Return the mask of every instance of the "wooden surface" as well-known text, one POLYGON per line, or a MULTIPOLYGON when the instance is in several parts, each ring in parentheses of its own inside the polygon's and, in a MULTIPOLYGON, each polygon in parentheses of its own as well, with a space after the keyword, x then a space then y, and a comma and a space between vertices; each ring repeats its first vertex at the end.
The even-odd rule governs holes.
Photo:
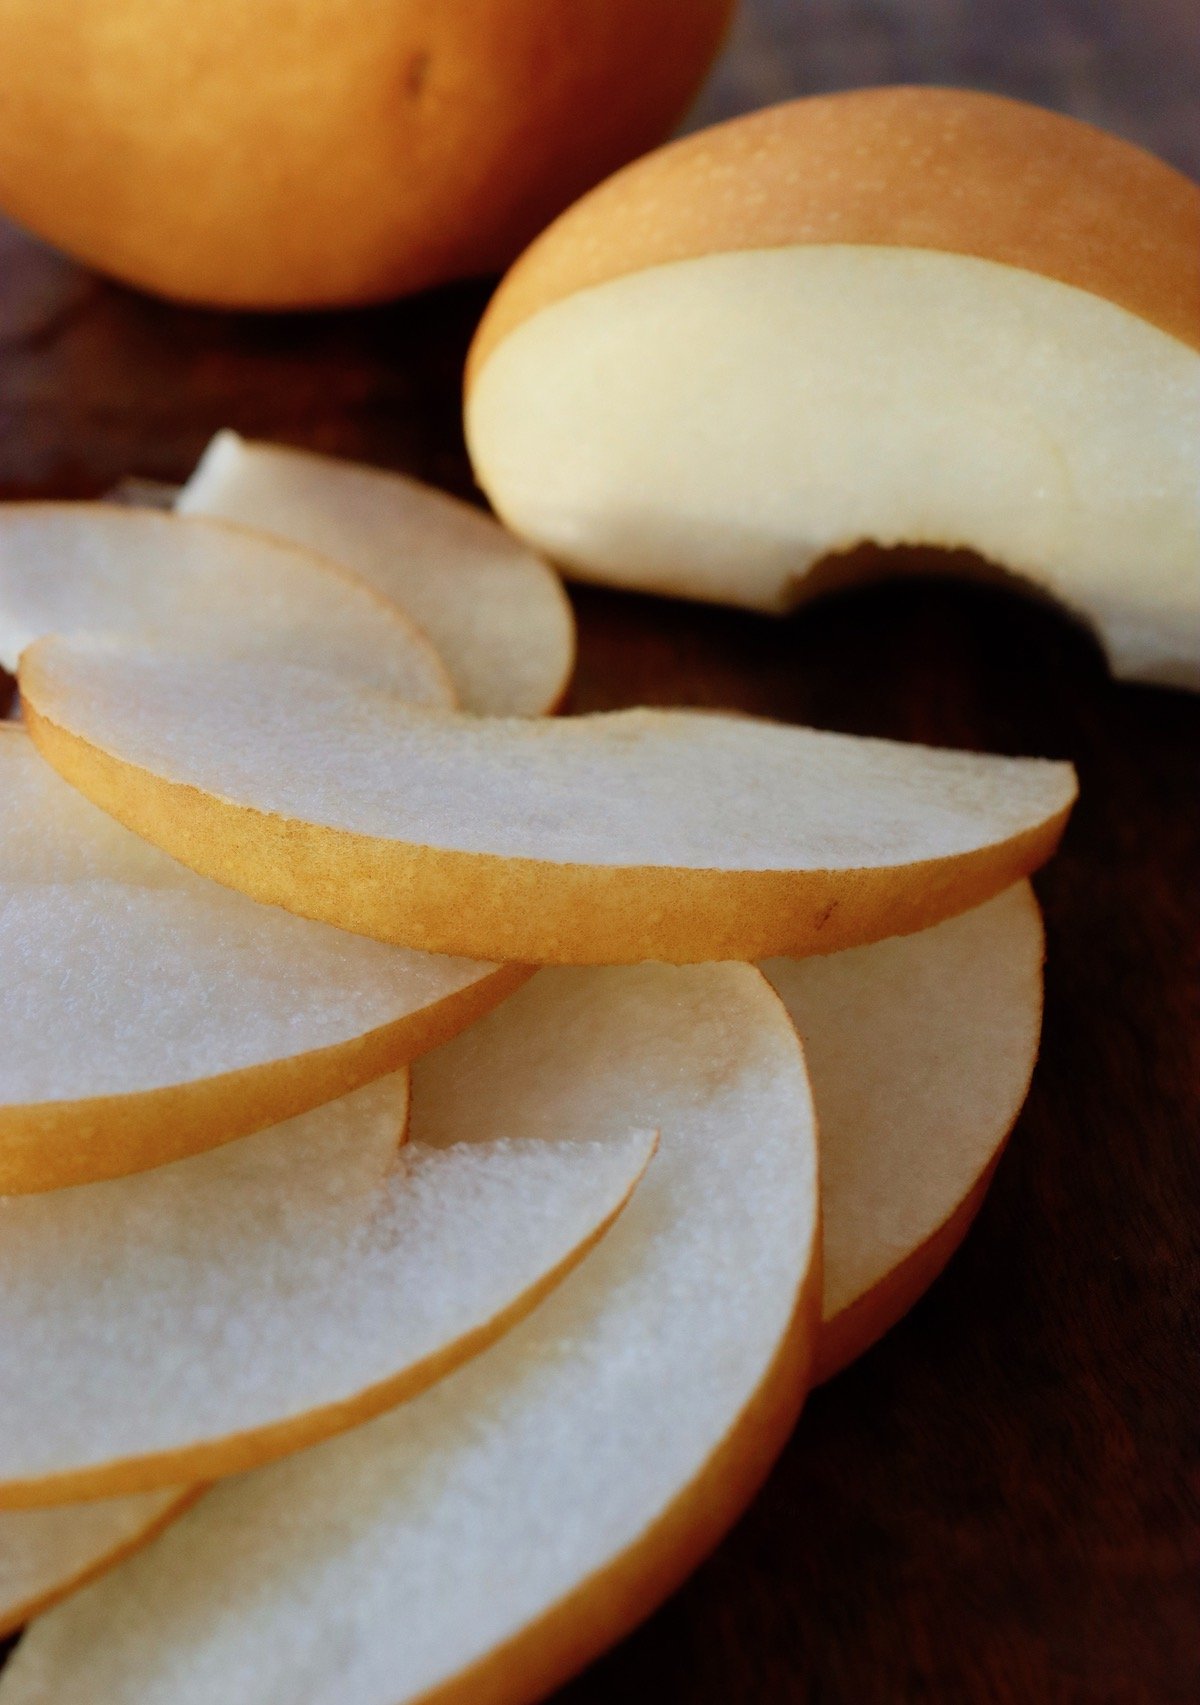
MULTIPOLYGON (((1200 698, 1112 685, 1089 638, 1055 613, 996 592, 923 582, 846 596, 786 623, 590 591, 576 594, 583 643, 573 709, 647 702, 728 705, 843 729, 1074 759, 1084 792, 1060 857, 1038 882, 1050 930, 1045 1049, 1031 1097, 975 1231, 943 1280, 883 1346, 813 1400, 764 1494, 724 1546, 667 1608, 560 1696, 563 1705, 644 1699, 663 1705, 888 1705, 909 1700, 968 1705, 1200 1700, 1200 698)), ((457 373, 486 290, 466 286, 386 311, 269 321, 170 310, 94 280, 0 226, 0 494, 93 495, 129 472, 177 480, 219 425, 391 463, 467 491, 457 409, 457 373)), ((773 1, 751 6, 700 110, 705 115, 811 88, 903 78, 994 86, 1094 117, 1200 172, 1200 12, 1194 0, 943 0, 773 1)))

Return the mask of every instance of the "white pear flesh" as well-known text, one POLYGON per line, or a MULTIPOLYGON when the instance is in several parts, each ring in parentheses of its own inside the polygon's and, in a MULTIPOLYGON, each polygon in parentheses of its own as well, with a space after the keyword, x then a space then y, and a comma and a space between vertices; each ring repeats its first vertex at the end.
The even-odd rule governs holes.
MULTIPOLYGON (((938 1273, 970 1225, 1026 1089, 1037 1049, 1040 1026, 1043 932, 1033 891, 1021 883, 987 905, 915 935, 818 959, 770 961, 763 966, 801 1032, 820 1125, 824 1281, 822 1321, 814 1381, 827 1379, 862 1353, 906 1311, 938 1273)), ((0 1516, 10 1581, 20 1564, 22 1588, 2 1593, 5 1603, 30 1605, 30 1554, 50 1560, 37 1573, 75 1584, 81 1561, 139 1524, 142 1507, 151 1521, 159 1516, 154 1494, 138 1501, 0 1516)), ((0 1613, 0 1626, 13 1627, 23 1617, 0 1613)))
POLYGON ((171 655, 48 639, 24 653, 20 681, 31 733, 49 763, 102 808, 191 867, 252 896, 354 931, 431 951, 539 963, 681 962, 827 951, 922 927, 986 899, 1038 866, 1055 847, 1076 789, 1069 764, 940 750, 705 713, 651 710, 557 719, 489 719, 419 710, 297 669, 243 670, 171 655))
POLYGON ((0 1511, 0 1638, 9 1635, 33 1617, 146 1544, 195 1501, 198 1490, 170 1489, 92 1503, 31 1510, 0 1511))
POLYGON ((509 993, 528 974, 518 968, 437 957, 379 944, 257 904, 194 874, 123 828, 56 777, 18 724, 0 726, 0 950, 6 969, 5 1019, 0 1029, 0 1195, 57 1188, 158 1166, 276 1123, 395 1069, 448 1038, 509 993))
POLYGON ((535 715, 552 711, 566 689, 574 657, 574 620, 558 576, 538 556, 481 510, 402 474, 286 447, 246 441, 229 430, 216 435, 175 503, 178 513, 207 515, 260 528, 339 560, 412 616, 431 639, 452 677, 463 709, 494 715, 535 715))
POLYGON ((1044 938, 1037 901, 1025 882, 976 909, 919 933, 821 958, 767 961, 763 966, 802 1036, 819 1122, 825 1275, 821 1340, 814 1380, 825 1380, 862 1354, 912 1306, 941 1270, 968 1230, 1027 1092, 1040 1040, 1044 938))
POLYGON ((762 1479, 801 1405, 819 1312, 815 1136, 802 1052, 783 1007, 757 972, 745 966, 545 971, 502 1008, 417 1069, 413 1135, 436 1146, 468 1127, 495 1140, 518 1128, 594 1142, 632 1119, 661 1127, 661 1147, 631 1204, 601 1244, 545 1303, 488 1352, 407 1406, 331 1443, 215 1489, 153 1546, 35 1623, 0 1680, 2 1705, 86 1697, 91 1705, 249 1705, 303 1698, 307 1705, 401 1705, 405 1701, 524 1701, 540 1697, 651 1610, 717 1540, 762 1479))
POLYGON ((0 1353, 0 1505, 16 1509, 126 1493, 235 1473, 347 1428, 409 1397, 488 1344, 535 1303, 600 1236, 630 1196, 653 1151, 654 1136, 623 1123, 608 1140, 583 1143, 519 1129, 487 1141, 464 1119, 456 1142, 402 1146, 408 1106, 408 1074, 399 1072, 271 1130, 172 1166, 78 1189, 7 1200, 0 1254, 0 1301, 5 1327, 0 1353))
POLYGON ((454 705, 454 687, 430 640, 400 608, 338 564, 294 544, 221 521, 96 503, 12 503, 0 505, 0 665, 15 674, 22 649, 45 633, 106 635, 145 644, 163 643, 245 664, 275 658, 342 675, 423 705, 454 705))
MULTIPOLYGON (((505 524, 573 574, 613 584, 770 610, 786 610, 805 598, 812 566, 861 542, 969 548, 1048 592, 1094 627, 1117 675, 1200 688, 1200 352, 1105 297, 1023 268, 964 254, 836 241, 713 253, 652 266, 573 292, 518 323, 486 357, 469 390, 465 422, 477 477, 505 524)), ((836 563, 811 584, 836 585, 836 563)))

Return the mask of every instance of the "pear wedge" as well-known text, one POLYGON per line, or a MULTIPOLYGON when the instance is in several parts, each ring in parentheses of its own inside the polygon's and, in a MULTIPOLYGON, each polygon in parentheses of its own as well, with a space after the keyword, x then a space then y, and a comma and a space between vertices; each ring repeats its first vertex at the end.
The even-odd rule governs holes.
POLYGON ((0 1028, 0 1193, 20 1193, 94 1181, 172 1161, 279 1122, 393 1070, 452 1035, 509 993, 529 974, 520 968, 423 955, 370 942, 254 903, 200 878, 116 824, 53 774, 20 725, 0 725, 0 947, 7 975, 5 1022, 0 1028))
POLYGON ((162 642, 244 664, 273 657, 340 674, 422 705, 454 705, 454 687, 430 640, 400 608, 338 564, 301 547, 226 522, 99 503, 12 503, 0 505, 0 664, 15 674, 22 649, 43 634, 104 634, 144 644, 162 642))
POLYGON ((196 870, 260 899, 359 933, 431 951, 537 963, 687 962, 829 951, 916 929, 981 902, 1038 866, 1055 848, 1076 791, 1069 764, 985 756, 832 734, 745 718, 674 711, 640 711, 551 720, 489 719, 420 710, 293 667, 246 670, 170 653, 47 638, 24 653, 20 678, 26 717, 38 748, 61 775, 119 820, 196 870))
POLYGON ((565 691, 574 658, 574 622, 560 579, 543 560, 481 510, 401 474, 276 445, 248 442, 229 430, 216 435, 175 503, 178 513, 208 515, 263 529, 341 561, 416 619, 449 669, 464 709, 495 715, 536 715, 553 710, 565 691))
POLYGON ((646 1614, 712 1546, 749 1498, 790 1429, 803 1397, 820 1313, 815 1136, 806 1074, 794 1027, 763 977, 745 965, 545 971, 487 1019, 416 1069, 413 1138, 437 1148, 468 1128, 493 1141, 516 1129, 591 1143, 635 1119, 661 1126, 661 1148, 634 1200, 608 1236, 547 1301, 490 1350, 403 1409, 318 1448, 214 1489, 153 1545, 37 1622, 0 1679, 2 1705, 85 1698, 93 1705, 260 1705, 268 1698, 326 1705, 528 1701, 540 1697, 646 1614))
POLYGON ((197 1499, 201 1489, 172 1489, 80 1505, 0 1512, 0 1638, 8 1636, 23 1624, 150 1541, 197 1499))
POLYGON ((622 1124, 606 1143, 531 1137, 517 1125, 495 1140, 481 1140, 465 1120, 456 1143, 400 1148, 408 1106, 408 1074, 399 1073, 239 1143, 138 1176, 6 1202, 0 1254, 0 1307, 6 1325, 0 1350, 0 1506, 21 1508, 129 1493, 235 1473, 344 1429, 410 1396, 489 1343, 533 1305, 593 1244, 624 1205, 653 1152, 654 1136, 622 1124))
POLYGON ((946 571, 994 574, 999 566, 1064 604, 1093 628, 1118 676, 1200 689, 1200 186, 1136 146, 1058 113, 978 91, 898 86, 787 101, 692 135, 646 156, 587 195, 534 242, 493 296, 468 360, 465 425, 478 481, 507 525, 572 574, 613 584, 780 612, 823 590, 895 570, 896 558, 850 551, 859 544, 941 546, 946 571))
POLYGON ((907 1311, 939 1273, 970 1227, 1027 1091, 1039 1048, 1044 938, 1037 901, 1023 882, 979 908, 919 933, 822 958, 767 961, 762 967, 783 999, 803 1039, 819 1122, 825 1275, 822 1330, 815 1381, 827 1379, 867 1349, 907 1311))

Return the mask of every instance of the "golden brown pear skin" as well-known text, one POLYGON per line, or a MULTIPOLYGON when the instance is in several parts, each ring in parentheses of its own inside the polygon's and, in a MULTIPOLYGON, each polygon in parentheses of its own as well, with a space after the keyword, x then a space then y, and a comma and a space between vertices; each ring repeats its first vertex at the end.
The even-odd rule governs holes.
POLYGON ((30 229, 100 270, 165 297, 214 306, 287 308, 375 301, 503 267, 557 213, 593 184, 667 135, 690 102, 724 35, 733 0, 400 0, 254 0, 0 0, 0 61, 5 69, 0 124, 0 206, 30 229))

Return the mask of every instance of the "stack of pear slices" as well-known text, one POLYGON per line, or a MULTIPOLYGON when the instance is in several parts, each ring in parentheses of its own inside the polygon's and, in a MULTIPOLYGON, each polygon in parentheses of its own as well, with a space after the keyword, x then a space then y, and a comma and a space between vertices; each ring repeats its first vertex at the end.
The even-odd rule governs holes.
POLYGON ((680 1581, 743 1509, 793 1428, 807 1390, 863 1352, 914 1303, 967 1231, 1028 1088, 1040 1033, 1043 936, 1027 876, 1052 853, 1076 793, 1069 765, 947 752, 681 710, 539 720, 562 699, 574 656, 570 613, 555 575, 485 517, 409 480, 220 435, 171 515, 94 505, 13 505, 0 512, 0 660, 19 669, 22 721, 0 729, 0 916, 9 991, 1 1044, 0 1626, 40 1613, 0 1678, 0 1705, 86 1699, 93 1705, 372 1705, 534 1701, 626 1631, 680 1581))

